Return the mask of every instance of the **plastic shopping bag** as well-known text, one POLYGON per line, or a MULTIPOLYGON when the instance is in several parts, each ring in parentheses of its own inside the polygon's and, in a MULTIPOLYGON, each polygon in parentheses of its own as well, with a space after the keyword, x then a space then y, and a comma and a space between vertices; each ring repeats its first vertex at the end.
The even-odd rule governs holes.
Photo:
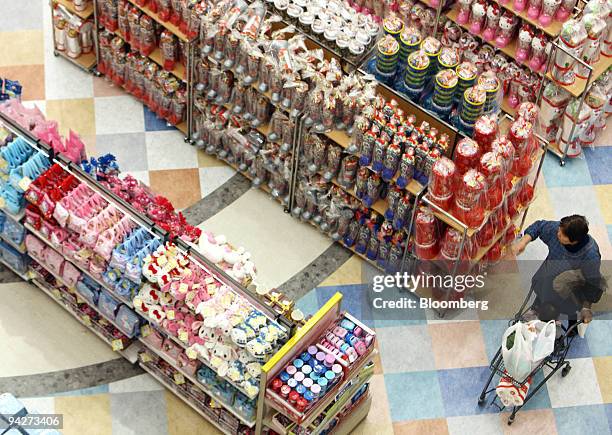
POLYGON ((509 327, 505 332, 502 339, 502 355, 505 367, 509 375, 514 379, 520 381, 524 379, 531 373, 532 369, 533 356, 532 347, 533 341, 536 335, 525 323, 519 322, 509 327))
POLYGON ((536 331, 538 332, 532 346, 533 354, 533 361, 532 368, 553 352, 554 348, 556 333, 556 322, 552 320, 546 323, 538 320, 536 321, 529 322, 529 327, 535 327, 536 331))

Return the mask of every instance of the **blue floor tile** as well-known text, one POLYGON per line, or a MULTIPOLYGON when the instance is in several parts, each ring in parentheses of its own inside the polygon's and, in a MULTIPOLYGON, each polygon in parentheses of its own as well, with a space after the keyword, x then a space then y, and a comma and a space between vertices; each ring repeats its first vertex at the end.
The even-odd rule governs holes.
POLYGON ((168 125, 167 121, 161 119, 153 112, 143 105, 145 125, 145 131, 159 131, 174 130, 177 129, 173 126, 168 125))
POLYGON ((604 406, 608 421, 609 431, 610 434, 612 434, 612 404, 605 404, 604 406))
POLYGON ((578 335, 572 342, 570 347, 568 351, 567 358, 586 358, 591 357, 591 353, 588 342, 587 338, 580 338, 578 335))
POLYGON ((584 149, 584 152, 593 183, 599 185, 608 184, 612 184, 612 171, 609 170, 612 166, 612 146, 599 146, 597 147, 584 149))
MULTIPOLYGON (((524 406, 522 409, 527 410, 546 409, 551 407, 551 403, 546 384, 545 384, 536 392, 532 394, 534 394, 524 406)), ((531 385, 532 391, 535 391, 535 387, 544 379, 544 374, 542 370, 539 370, 534 376, 531 385)))
POLYGON ((583 406, 559 408, 554 409, 557 431, 559 435, 574 435, 579 433, 586 434, 599 435, 610 434, 610 426, 606 414, 606 408, 602 405, 592 405, 590 406, 583 406))
POLYGON ((612 355, 612 336, 612 320, 602 320, 598 318, 589 325, 585 334, 588 344, 592 356, 608 356, 612 355))
POLYGON ((342 309, 349 312, 350 314, 364 322, 368 326, 373 326, 372 315, 369 310, 369 306, 366 302, 365 295, 367 290, 367 286, 360 284, 354 285, 326 286, 317 288, 317 298, 319 306, 321 306, 326 302, 337 292, 342 293, 343 297, 341 304, 342 309))
POLYGON ((561 187, 584 186, 592 185, 593 183, 587 162, 584 158, 567 159, 564 168, 559 165, 559 159, 549 153, 544 160, 543 171, 547 187, 561 187))
POLYGON ((306 315, 311 315, 315 313, 321 306, 318 301, 316 289, 313 289, 305 295, 298 300, 296 304, 299 309, 306 315))
MULTIPOLYGON (((497 407, 489 405, 495 396, 495 391, 488 394, 485 406, 479 406, 477 402, 480 395, 490 374, 489 367, 474 367, 469 368, 446 370, 442 370, 438 372, 439 381, 447 417, 456 416, 474 415, 478 414, 499 412, 497 407)), ((550 402, 545 385, 528 403, 524 409, 537 409, 550 407, 550 402)), ((499 380, 499 377, 495 376, 487 389, 495 388, 499 380)))
POLYGON ((483 320, 480 322, 487 356, 489 361, 491 361, 501 346, 503 334, 508 327, 508 320, 483 320))
POLYGON ((109 385, 107 384, 98 386, 63 392, 59 392, 52 395, 55 396, 77 396, 88 395, 101 394, 105 394, 109 393, 109 385))
POLYGON ((388 399, 390 407, 392 421, 401 421, 419 419, 429 419, 445 417, 437 371, 431 371, 421 372, 390 374, 384 375, 388 399))

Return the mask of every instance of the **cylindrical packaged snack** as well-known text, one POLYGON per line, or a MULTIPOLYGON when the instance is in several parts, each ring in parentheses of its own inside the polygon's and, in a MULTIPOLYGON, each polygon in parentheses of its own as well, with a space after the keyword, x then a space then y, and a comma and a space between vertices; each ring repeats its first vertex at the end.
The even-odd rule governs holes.
POLYGON ((456 147, 454 159, 458 174, 463 174, 471 168, 477 168, 480 156, 480 150, 478 144, 473 139, 465 138, 458 143, 456 147))
POLYGON ((445 198, 453 194, 454 188, 454 184, 456 169, 455 163, 446 157, 442 157, 433 164, 429 186, 431 192, 436 196, 445 198))

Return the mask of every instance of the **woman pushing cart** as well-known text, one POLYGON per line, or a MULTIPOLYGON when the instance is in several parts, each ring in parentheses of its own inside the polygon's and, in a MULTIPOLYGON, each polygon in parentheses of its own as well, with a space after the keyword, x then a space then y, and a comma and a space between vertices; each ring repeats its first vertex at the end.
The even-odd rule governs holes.
POLYGON ((588 221, 582 216, 574 215, 563 218, 560 222, 550 221, 537 221, 525 230, 525 236, 513 246, 514 255, 519 255, 531 241, 539 238, 549 247, 549 255, 533 277, 531 288, 519 311, 511 321, 501 346, 490 364, 491 373, 478 400, 479 405, 483 405, 489 393, 496 391, 496 397, 490 402, 502 409, 511 405, 512 410, 508 420, 509 426, 514 421, 516 414, 558 370, 562 370, 561 374, 564 378, 571 369, 570 361, 566 361, 567 354, 581 324, 587 324, 593 319, 591 306, 599 301, 606 287, 605 282, 600 273, 601 257, 597 243, 588 233, 588 221), (523 337, 520 331, 525 330, 533 342, 525 343, 530 346, 546 332, 536 331, 536 328, 552 328, 552 336, 542 338, 549 346, 546 355, 534 359, 528 370, 522 370, 521 379, 512 377, 515 367, 506 367, 514 363, 508 349, 518 347, 523 337), (552 370, 536 385, 530 385, 536 373, 546 366, 552 370), (569 319, 566 327, 558 320, 559 314, 565 314, 569 319), (501 376, 497 387, 489 388, 495 375, 501 376), (497 405, 498 396, 502 402, 502 406, 497 405))

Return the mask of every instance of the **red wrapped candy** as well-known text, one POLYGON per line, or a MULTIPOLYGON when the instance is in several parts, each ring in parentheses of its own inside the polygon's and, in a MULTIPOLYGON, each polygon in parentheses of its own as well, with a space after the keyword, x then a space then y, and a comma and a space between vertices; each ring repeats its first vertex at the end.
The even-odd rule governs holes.
POLYGON ((487 186, 485 176, 475 169, 469 169, 461 178, 456 196, 456 203, 465 208, 469 209, 476 206, 478 203, 480 196, 487 186))
POLYGON ((492 115, 485 115, 478 118, 475 123, 474 129, 473 138, 479 145, 481 152, 486 152, 491 150, 491 146, 497 137, 498 131, 498 121, 496 116, 492 115))
POLYGON ((459 256, 463 234, 459 231, 453 228, 448 227, 445 233, 441 248, 441 253, 446 259, 451 260, 456 260, 459 256))
POLYGON ((522 155, 528 154, 533 133, 533 124, 525 118, 518 117, 511 125, 508 137, 514 146, 517 154, 522 155))
POLYGON ((446 157, 442 157, 435 162, 432 168, 429 186, 430 193, 439 198, 450 198, 453 192, 456 169, 455 163, 446 157))
POLYGON ((429 208, 421 208, 417 213, 415 220, 415 238, 417 244, 428 245, 437 242, 436 219, 432 212, 429 208))
POLYGON ((502 156, 494 152, 487 152, 480 158, 480 170, 486 179, 487 187, 484 198, 485 206, 487 210, 492 210, 500 204, 503 198, 504 183, 503 170, 503 161, 502 156))
POLYGON ((473 139, 465 138, 458 143, 456 147, 454 160, 456 165, 457 171, 460 174, 464 174, 469 169, 478 167, 478 162, 480 155, 479 145, 473 139))

